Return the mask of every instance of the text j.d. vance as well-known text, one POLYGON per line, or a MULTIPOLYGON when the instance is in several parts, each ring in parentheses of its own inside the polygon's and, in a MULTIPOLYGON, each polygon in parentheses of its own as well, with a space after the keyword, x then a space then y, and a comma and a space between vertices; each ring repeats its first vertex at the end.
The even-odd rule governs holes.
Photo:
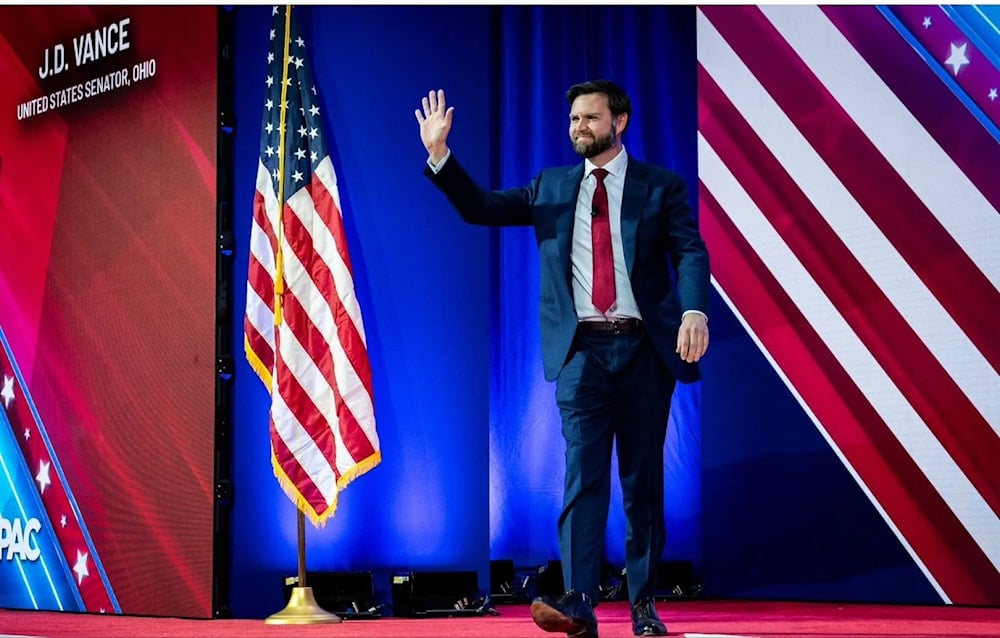
MULTIPOLYGON (((72 38, 73 65, 77 67, 96 61, 126 50, 130 48, 129 33, 130 17, 120 20, 72 38)), ((66 57, 66 50, 64 44, 56 44, 44 50, 42 62, 38 69, 38 77, 43 80, 51 76, 57 75, 72 67, 66 57)))

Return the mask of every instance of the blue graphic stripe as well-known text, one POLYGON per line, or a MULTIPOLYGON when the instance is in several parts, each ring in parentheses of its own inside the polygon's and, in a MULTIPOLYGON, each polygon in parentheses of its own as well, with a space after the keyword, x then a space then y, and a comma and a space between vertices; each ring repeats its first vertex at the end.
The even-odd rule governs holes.
MULTIPOLYGON (((969 111, 994 140, 1000 143, 1000 129, 952 76, 946 72, 940 63, 893 13, 891 6, 883 5, 877 5, 877 9, 881 14, 919 55, 933 72, 969 111)), ((957 26, 965 31, 963 23, 956 23, 957 26)))
MULTIPOLYGON (((20 458, 20 452, 13 431, 13 426, 4 411, 3 418, 7 426, 4 430, 5 434, 3 443, 0 447, 0 463, 16 505, 21 520, 26 521, 31 518, 19 493, 16 482, 6 462, 4 450, 10 450, 10 457, 20 458)), ((45 552, 40 552, 39 561, 59 610, 66 610, 59 594, 59 588, 54 581, 45 559, 45 552)), ((38 599, 32 588, 29 575, 25 571, 19 556, 16 563, 24 586, 34 608, 39 609, 38 599)), ((62 553, 56 544, 54 548, 67 579, 71 579, 70 571, 62 553)), ((30 490, 29 495, 35 502, 36 507, 40 512, 45 510, 36 491, 30 490)), ((55 538, 54 531, 47 516, 43 516, 40 521, 44 521, 49 538, 55 538)), ((77 609, 84 610, 83 603, 78 591, 72 587, 67 587, 69 591, 75 595, 77 603, 77 609)), ((30 468, 24 468, 30 485, 30 468)))
POLYGON ((940 7, 993 66, 996 69, 1000 69, 1000 31, 995 20, 1000 20, 1000 11, 995 11, 996 7, 991 7, 997 15, 992 17, 981 7, 973 5, 969 6, 948 6, 940 7))
MULTIPOLYGON (((73 511, 94 564, 108 594, 115 613, 121 613, 121 609, 88 530, 73 493, 62 469, 27 386, 14 357, 4 332, 0 327, 0 340, 11 364, 14 373, 23 391, 25 399, 36 423, 38 431, 49 454, 51 463, 57 474, 65 491, 67 499, 73 511)), ((83 606, 81 600, 81 609, 87 609, 83 606)))
MULTIPOLYGON (((5 461, 2 447, 0 447, 0 465, 6 478, 15 501, 22 520, 27 520, 29 517, 24 507, 17 490, 16 486, 5 461)), ((25 590, 30 598, 34 609, 38 609, 38 603, 33 591, 28 577, 21 564, 20 558, 17 558, 17 564, 25 590)), ((61 611, 63 608, 54 584, 52 582, 52 590, 61 611)), ((4 413, 4 419, 7 423, 6 431, 11 431, 11 424, 4 413)), ((40 558, 44 565, 44 554, 40 558)), ((47 568, 45 573, 48 574, 47 568)))

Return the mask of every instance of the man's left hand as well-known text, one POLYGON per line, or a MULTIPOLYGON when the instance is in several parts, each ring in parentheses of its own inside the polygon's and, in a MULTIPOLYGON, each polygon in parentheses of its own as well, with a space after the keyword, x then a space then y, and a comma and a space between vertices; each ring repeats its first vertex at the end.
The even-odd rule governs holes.
POLYGON ((676 351, 683 360, 690 363, 698 362, 704 355, 709 343, 708 321, 704 315, 689 311, 683 318, 679 331, 676 351))

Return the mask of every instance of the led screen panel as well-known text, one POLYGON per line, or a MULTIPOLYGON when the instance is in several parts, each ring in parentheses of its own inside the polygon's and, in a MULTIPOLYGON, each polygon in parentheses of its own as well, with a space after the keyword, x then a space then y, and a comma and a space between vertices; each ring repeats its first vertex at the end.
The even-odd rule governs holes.
POLYGON ((201 617, 211 617, 213 509, 216 172, 218 9, 214 7, 0 6, 0 320, 0 607, 201 617))

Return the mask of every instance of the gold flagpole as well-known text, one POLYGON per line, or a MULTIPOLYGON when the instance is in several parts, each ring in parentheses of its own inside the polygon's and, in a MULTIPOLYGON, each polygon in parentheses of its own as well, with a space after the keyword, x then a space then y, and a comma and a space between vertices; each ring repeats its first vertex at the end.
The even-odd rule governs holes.
MULTIPOLYGON (((266 618, 265 624, 307 624, 340 623, 342 619, 320 607, 316 602, 311 588, 306 586, 305 537, 304 513, 296 506, 298 533, 298 585, 292 589, 289 601, 284 609, 266 618)), ((286 117, 285 113, 288 72, 292 5, 286 5, 285 15, 283 68, 279 136, 279 173, 282 177, 278 181, 278 191, 279 211, 284 208, 284 138, 286 117)), ((281 298, 284 291, 280 233, 284 227, 279 212, 279 222, 276 229, 279 235, 275 280, 275 326, 281 325, 281 298)), ((271 391, 277 393, 277 388, 272 386, 271 391)))
POLYGON ((325 610, 316 603, 311 586, 307 588, 306 575, 305 548, 305 526, 303 512, 297 508, 298 540, 298 586, 293 588, 288 604, 283 610, 272 615, 265 619, 265 624, 329 624, 343 622, 340 617, 325 610))

